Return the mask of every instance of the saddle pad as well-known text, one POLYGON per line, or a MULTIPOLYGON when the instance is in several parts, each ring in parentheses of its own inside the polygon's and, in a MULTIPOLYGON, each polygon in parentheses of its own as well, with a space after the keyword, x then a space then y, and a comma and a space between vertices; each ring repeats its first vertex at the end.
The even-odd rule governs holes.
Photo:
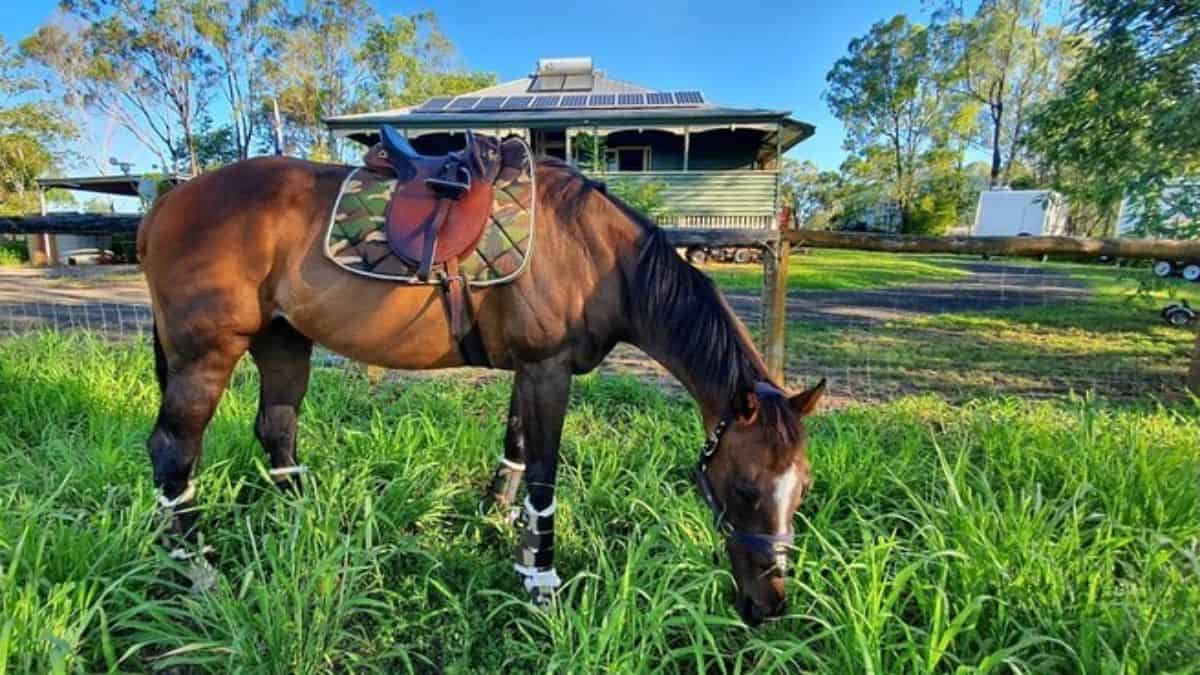
MULTIPOLYGON (((344 180, 332 211, 325 238, 325 256, 350 273, 407 284, 441 284, 445 274, 445 264, 436 264, 428 281, 422 282, 416 276, 418 264, 394 255, 387 241, 385 212, 390 199, 400 182, 392 175, 356 167, 344 180)), ((510 181, 503 179, 495 184, 493 209, 480 242, 459 264, 459 272, 470 286, 478 287, 510 282, 523 272, 532 253, 534 234, 534 184, 532 162, 526 162, 526 169, 510 181)))

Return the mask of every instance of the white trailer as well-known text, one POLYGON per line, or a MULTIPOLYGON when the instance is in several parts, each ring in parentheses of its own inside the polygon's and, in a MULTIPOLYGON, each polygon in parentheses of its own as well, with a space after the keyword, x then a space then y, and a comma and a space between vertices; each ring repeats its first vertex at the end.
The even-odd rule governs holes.
POLYGON ((972 234, 976 236, 1058 236, 1067 234, 1067 221, 1068 211, 1065 201, 1057 193, 1047 190, 1015 190, 1000 189, 981 192, 978 202, 972 234))

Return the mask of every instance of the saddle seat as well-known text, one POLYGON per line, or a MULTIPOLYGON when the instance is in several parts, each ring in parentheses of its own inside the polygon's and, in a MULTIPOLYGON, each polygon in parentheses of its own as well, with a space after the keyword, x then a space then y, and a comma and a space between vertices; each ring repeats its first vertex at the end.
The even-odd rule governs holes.
POLYGON ((466 146, 461 150, 438 156, 423 155, 417 152, 407 140, 390 127, 383 127, 380 134, 382 140, 367 153, 366 165, 373 170, 393 174, 399 182, 385 211, 387 241, 394 254, 417 265, 417 278, 427 282, 434 265, 452 265, 470 255, 484 234, 494 201, 493 183, 499 175, 502 165, 500 143, 495 139, 468 133, 466 146))

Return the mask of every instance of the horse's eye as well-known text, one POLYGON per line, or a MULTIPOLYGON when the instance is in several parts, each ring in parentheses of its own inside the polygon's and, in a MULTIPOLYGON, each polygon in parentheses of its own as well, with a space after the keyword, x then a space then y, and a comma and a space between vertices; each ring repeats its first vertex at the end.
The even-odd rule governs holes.
POLYGON ((754 505, 760 500, 760 493, 754 486, 742 484, 734 484, 734 492, 738 499, 749 505, 754 505))

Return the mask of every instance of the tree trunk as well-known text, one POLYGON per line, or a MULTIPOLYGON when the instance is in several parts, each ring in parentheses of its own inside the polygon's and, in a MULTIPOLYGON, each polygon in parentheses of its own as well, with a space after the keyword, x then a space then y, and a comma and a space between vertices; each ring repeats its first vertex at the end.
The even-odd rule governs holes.
POLYGON ((990 180, 990 186, 994 188, 998 186, 1000 182, 1002 164, 1002 160, 1000 146, 1001 128, 1003 116, 1003 102, 998 101, 992 105, 992 118, 993 122, 992 139, 992 156, 990 180))

